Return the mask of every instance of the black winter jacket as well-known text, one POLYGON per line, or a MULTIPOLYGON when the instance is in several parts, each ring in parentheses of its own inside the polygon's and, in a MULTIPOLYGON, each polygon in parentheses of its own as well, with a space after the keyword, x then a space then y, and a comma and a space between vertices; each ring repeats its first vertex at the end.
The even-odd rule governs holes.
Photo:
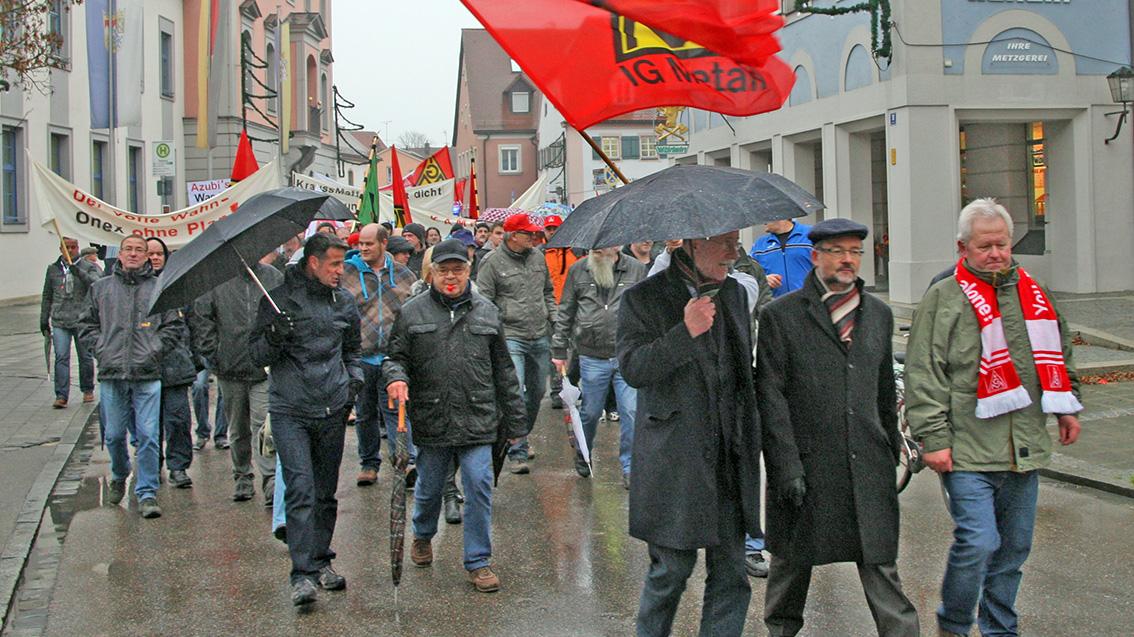
POLYGON ((116 260, 110 275, 95 282, 90 291, 90 304, 80 320, 80 339, 93 353, 98 363, 98 380, 159 380, 162 375, 162 360, 165 353, 173 350, 184 333, 185 323, 177 310, 149 315, 148 310, 153 292, 159 283, 149 263, 144 263, 141 269, 131 272, 124 271, 116 260))
POLYGON ((253 365, 270 366, 269 385, 269 412, 305 418, 325 418, 348 407, 350 380, 362 382, 363 374, 360 359, 360 320, 354 298, 342 288, 330 288, 306 275, 300 263, 287 268, 283 285, 277 288, 273 296, 280 309, 292 317, 295 327, 292 339, 280 345, 272 344, 267 337, 275 312, 266 298, 261 300, 256 320, 250 336, 250 352, 253 365))
POLYGON ((41 299, 40 327, 43 332, 51 325, 65 329, 73 329, 78 327, 79 321, 88 304, 88 293, 91 285, 102 277, 101 268, 84 259, 77 259, 72 266, 67 266, 62 256, 47 267, 41 299))
POLYGON ((511 439, 526 435, 529 430, 515 370, 508 352, 498 310, 492 302, 475 292, 450 310, 441 294, 432 289, 405 302, 394 324, 389 343, 389 352, 382 369, 387 384, 397 381, 408 382, 410 393, 409 412, 413 425, 414 444, 421 446, 458 446, 492 444, 500 437, 511 439))
MULTIPOLYGON (((220 379, 259 382, 268 379, 264 367, 252 361, 249 338, 263 297, 258 287, 245 272, 196 299, 190 319, 194 352, 205 361, 209 367, 220 379)), ((257 263, 251 267, 266 289, 272 291, 283 283, 284 275, 275 267, 257 263)))
POLYGON ((591 272, 589 259, 584 258, 572 265, 568 272, 557 314, 557 318, 551 342, 552 353, 556 359, 566 359, 569 347, 573 341, 577 354, 596 358, 609 359, 615 356, 615 341, 620 303, 624 292, 646 277, 647 272, 645 266, 632 257, 622 255, 614 266, 614 286, 608 289, 598 287, 591 272))

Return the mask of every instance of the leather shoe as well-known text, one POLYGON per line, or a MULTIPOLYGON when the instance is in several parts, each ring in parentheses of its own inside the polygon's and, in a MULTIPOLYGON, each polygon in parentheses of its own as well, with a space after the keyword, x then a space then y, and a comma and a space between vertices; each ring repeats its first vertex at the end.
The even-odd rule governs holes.
POLYGON ((317 600, 317 591, 314 583, 309 579, 305 577, 292 584, 291 602, 296 606, 301 606, 313 603, 317 600))
POLYGON ((578 475, 585 478, 590 477, 591 471, 587 462, 581 456, 576 456, 574 469, 578 475))
POLYGON ((367 468, 362 469, 357 476, 356 481, 357 486, 368 486, 373 485, 377 481, 378 473, 377 469, 367 468))
POLYGON ((227 439, 222 439, 220 440, 215 440, 214 443, 216 449, 221 450, 226 450, 230 448, 230 444, 227 439))
POLYGON ((463 518, 460 503, 456 496, 448 496, 444 498, 443 504, 445 521, 449 524, 461 524, 463 518))
POLYGON ((286 525, 282 525, 273 530, 273 536, 278 540, 286 544, 287 544, 287 529, 286 525))
POLYGON ((518 458, 509 458, 507 463, 508 469, 512 474, 527 474, 530 472, 530 468, 525 460, 518 458))
POLYGON ((191 479, 184 470, 171 470, 169 473, 169 481, 172 486, 183 489, 192 487, 192 481, 191 479))
POLYGON ((318 583, 321 589, 332 591, 344 590, 346 587, 346 579, 334 571, 329 564, 319 570, 318 583))
POLYGON ((83 393, 82 403, 92 403, 95 399, 93 390, 92 391, 84 392, 83 393))
POLYGON ((747 573, 750 577, 763 578, 768 577, 769 565, 760 552, 747 554, 745 558, 745 568, 747 573))
POLYGON ((108 485, 107 500, 110 504, 116 505, 120 503, 124 497, 126 485, 124 480, 111 480, 108 485))
POLYGON ((193 445, 193 449, 196 451, 200 451, 204 449, 207 444, 208 440, 207 438, 198 438, 193 445))
POLYGON ((67 400, 63 398, 57 398, 52 404, 53 409, 61 409, 66 408, 67 404, 67 400))
POLYGON ((411 547, 410 557, 412 562, 419 567, 425 567, 431 565, 433 558, 432 548, 430 540, 417 538, 414 538, 411 547))
POLYGON ((499 591, 500 586, 500 581, 496 574, 492 571, 491 567, 486 566, 468 572, 469 581, 473 583, 477 591, 486 593, 499 591))
POLYGON ((234 494, 232 500, 238 502, 247 501, 252 499, 254 495, 254 488, 252 480, 249 478, 241 478, 236 483, 234 494))
POLYGON ((415 465, 411 464, 408 467, 406 474, 406 490, 413 490, 416 484, 417 474, 417 470, 415 465))
POLYGON ((140 513, 142 518, 151 519, 161 517, 162 511, 155 498, 151 496, 140 500, 140 513))

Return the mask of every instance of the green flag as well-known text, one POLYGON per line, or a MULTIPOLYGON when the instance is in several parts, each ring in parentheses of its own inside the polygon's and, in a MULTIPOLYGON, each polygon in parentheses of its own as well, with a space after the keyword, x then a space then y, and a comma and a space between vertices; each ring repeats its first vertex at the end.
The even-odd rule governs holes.
POLYGON ((376 143, 371 148, 369 167, 361 196, 357 219, 360 226, 377 222, 379 215, 379 197, 376 143))

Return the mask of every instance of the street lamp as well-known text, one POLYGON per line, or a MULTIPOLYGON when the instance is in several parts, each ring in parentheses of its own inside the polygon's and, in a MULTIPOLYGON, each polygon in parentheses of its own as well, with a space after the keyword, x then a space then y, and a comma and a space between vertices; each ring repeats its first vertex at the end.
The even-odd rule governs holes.
POLYGON ((1134 69, 1125 66, 1118 69, 1107 76, 1107 80, 1113 101, 1122 104, 1124 110, 1106 113, 1107 116, 1118 114, 1120 115, 1114 135, 1103 141, 1107 144, 1116 139, 1129 112, 1129 104, 1134 101, 1134 69))

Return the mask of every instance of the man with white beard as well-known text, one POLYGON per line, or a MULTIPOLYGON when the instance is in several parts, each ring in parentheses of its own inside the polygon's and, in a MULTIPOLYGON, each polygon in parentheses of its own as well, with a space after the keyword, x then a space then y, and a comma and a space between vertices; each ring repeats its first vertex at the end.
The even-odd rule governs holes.
MULTIPOLYGON (((581 418, 587 446, 592 450, 598 421, 606 401, 608 391, 613 381, 621 427, 619 454, 624 488, 630 489, 631 458, 637 397, 636 390, 622 379, 615 353, 615 337, 621 298, 624 292, 646 276, 646 267, 635 259, 622 257, 619 246, 594 250, 570 268, 564 287, 551 346, 553 362, 562 375, 567 369, 567 351, 571 342, 580 359, 580 381, 582 396, 581 418)), ((580 454, 576 456, 575 469, 580 476, 588 477, 591 470, 580 454)))

